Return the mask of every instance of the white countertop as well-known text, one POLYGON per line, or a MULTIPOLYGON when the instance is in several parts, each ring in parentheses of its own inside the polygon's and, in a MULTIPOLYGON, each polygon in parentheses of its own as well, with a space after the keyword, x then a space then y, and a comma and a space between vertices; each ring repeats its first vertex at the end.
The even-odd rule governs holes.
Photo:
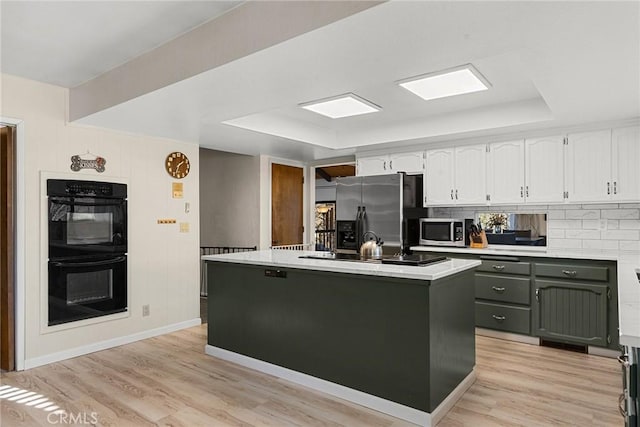
POLYGON ((377 276, 424 280, 435 280, 466 270, 474 268, 482 263, 477 260, 452 259, 424 266, 410 266, 339 260, 330 260, 298 258, 302 255, 319 254, 311 251, 273 250, 263 250, 228 254, 202 256, 202 260, 209 261, 224 262, 281 267, 353 274, 372 275, 377 276))
POLYGON ((483 249, 427 246, 419 246, 411 247, 411 250, 418 252, 434 252, 463 253, 481 255, 504 256, 517 256, 576 259, 607 260, 617 262, 619 335, 620 344, 640 348, 640 284, 636 275, 640 270, 640 252, 603 250, 557 249, 550 249, 533 247, 529 250, 511 246, 507 247, 490 246, 483 249))

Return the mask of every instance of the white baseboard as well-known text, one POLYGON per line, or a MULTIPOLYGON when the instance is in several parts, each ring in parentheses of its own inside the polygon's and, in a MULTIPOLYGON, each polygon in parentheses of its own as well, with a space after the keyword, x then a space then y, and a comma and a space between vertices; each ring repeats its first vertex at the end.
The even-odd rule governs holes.
POLYGON ((588 354, 593 355, 610 358, 618 358, 619 355, 620 357, 621 352, 619 351, 614 350, 606 348, 596 347, 592 346, 588 346, 588 354))
POLYGON ((199 325, 201 324, 201 318, 197 318, 177 323, 128 335, 86 345, 59 352, 25 360, 24 368, 29 369, 83 355, 130 343, 144 339, 199 325))
POLYGON ((474 369, 432 413, 422 411, 334 383, 286 368, 206 344, 205 353, 211 356, 234 363, 261 372, 334 396, 378 411, 424 427, 434 426, 453 406, 477 378, 474 369))

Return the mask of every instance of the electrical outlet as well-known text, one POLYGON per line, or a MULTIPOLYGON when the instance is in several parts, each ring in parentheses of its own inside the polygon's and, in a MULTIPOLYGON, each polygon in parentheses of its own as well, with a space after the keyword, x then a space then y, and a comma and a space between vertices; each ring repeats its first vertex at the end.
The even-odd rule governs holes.
POLYGON ((150 314, 150 306, 148 305, 143 305, 142 308, 142 316, 145 317, 149 316, 150 314))

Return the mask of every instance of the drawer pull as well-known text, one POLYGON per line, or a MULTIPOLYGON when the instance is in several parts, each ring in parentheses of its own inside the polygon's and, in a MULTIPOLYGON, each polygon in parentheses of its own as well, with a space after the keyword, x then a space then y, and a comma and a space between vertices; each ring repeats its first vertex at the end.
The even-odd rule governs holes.
POLYGON ((503 293, 506 289, 507 288, 501 287, 492 286, 492 290, 493 290, 498 293, 503 293))
POLYGON ((492 268, 496 270, 500 271, 504 270, 505 266, 503 265, 493 265, 492 268))
POLYGON ((573 270, 562 270, 562 273, 569 276, 570 277, 574 278, 577 274, 577 271, 573 270))
POLYGON ((499 315, 492 315, 492 316, 496 321, 501 322, 505 320, 506 318, 505 316, 499 315))

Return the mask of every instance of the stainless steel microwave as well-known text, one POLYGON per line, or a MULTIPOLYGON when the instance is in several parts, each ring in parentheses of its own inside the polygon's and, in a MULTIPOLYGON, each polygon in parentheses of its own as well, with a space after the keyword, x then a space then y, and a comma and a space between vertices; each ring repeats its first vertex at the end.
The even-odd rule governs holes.
POLYGON ((467 244, 466 240, 465 220, 445 218, 420 218, 419 223, 420 232, 419 245, 451 246, 458 247, 463 247, 467 244))

